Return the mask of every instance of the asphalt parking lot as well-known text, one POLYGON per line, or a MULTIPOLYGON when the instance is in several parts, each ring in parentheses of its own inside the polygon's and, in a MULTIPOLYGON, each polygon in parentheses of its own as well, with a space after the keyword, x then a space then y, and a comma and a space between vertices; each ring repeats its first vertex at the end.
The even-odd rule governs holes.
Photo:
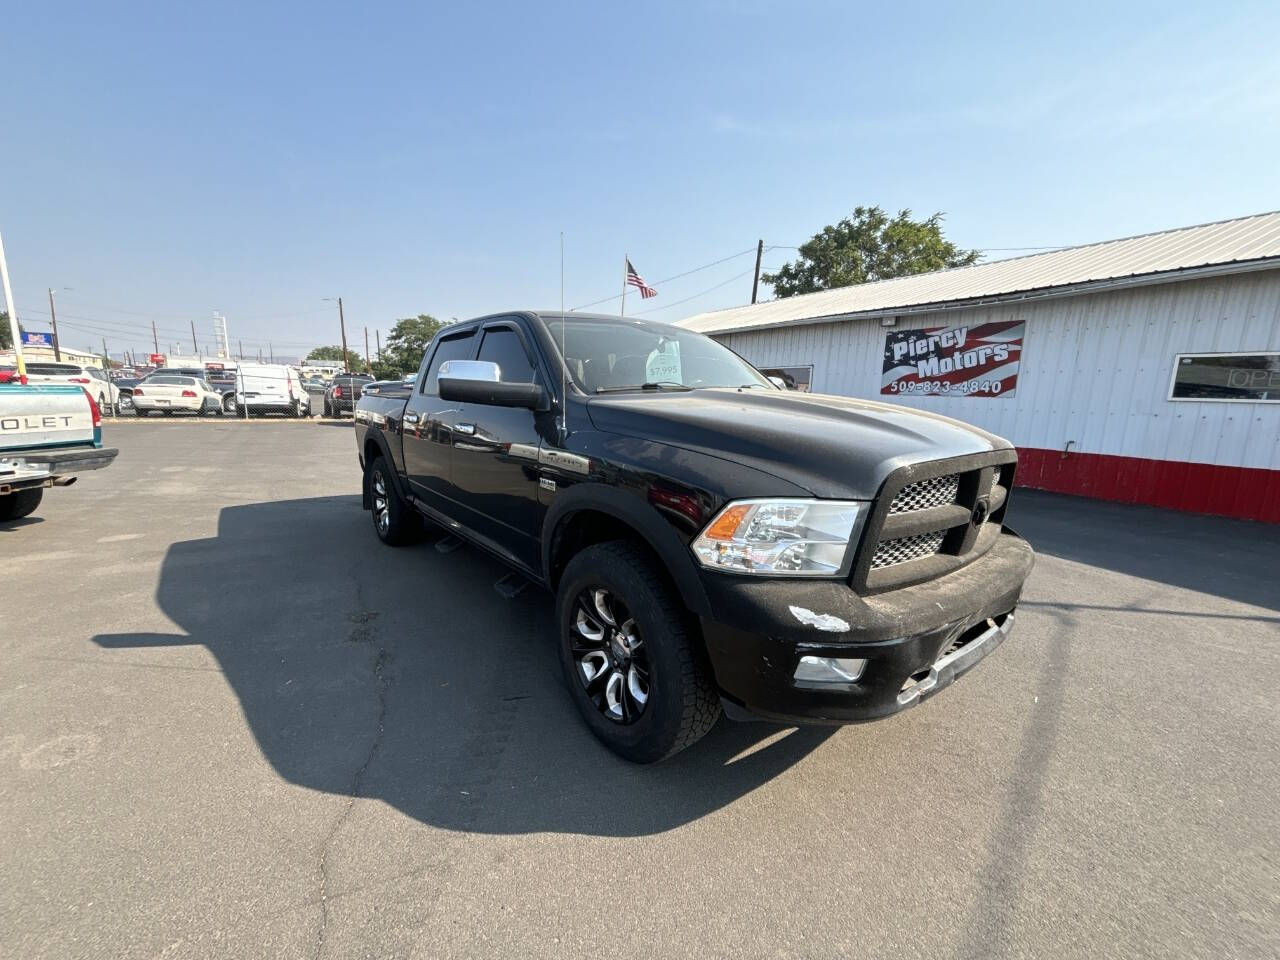
POLYGON ((359 505, 359 477, 349 423, 204 423, 199 430, 162 421, 107 425, 107 441, 122 451, 113 468, 48 494, 36 517, 0 528, 5 567, 0 652, 0 824, 0 955, 19 957, 311 957, 596 956, 891 957, 1273 957, 1280 954, 1280 734, 1275 677, 1280 667, 1280 529, 1017 491, 1009 519, 1041 552, 1010 642, 954 687, 917 709, 873 726, 799 730, 723 721, 704 741, 664 765, 639 769, 609 755, 588 733, 559 685, 547 595, 532 589, 506 601, 492 587, 506 570, 475 549, 383 548, 359 505))

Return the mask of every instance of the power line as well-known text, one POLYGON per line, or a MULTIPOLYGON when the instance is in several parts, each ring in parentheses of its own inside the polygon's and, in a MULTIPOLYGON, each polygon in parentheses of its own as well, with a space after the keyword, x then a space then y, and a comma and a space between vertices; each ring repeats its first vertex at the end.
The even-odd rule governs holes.
POLYGON ((640 311, 636 311, 634 315, 645 315, 660 310, 671 308, 698 298, 754 273, 754 267, 742 273, 738 274, 700 292, 676 301, 640 311))
MULTIPOLYGON (((672 276, 653 281, 651 286, 658 286, 724 263, 755 251, 755 247, 750 247, 745 250, 702 265, 672 276)), ((571 310, 578 310, 619 299, 623 295, 620 293, 571 308, 571 310)))

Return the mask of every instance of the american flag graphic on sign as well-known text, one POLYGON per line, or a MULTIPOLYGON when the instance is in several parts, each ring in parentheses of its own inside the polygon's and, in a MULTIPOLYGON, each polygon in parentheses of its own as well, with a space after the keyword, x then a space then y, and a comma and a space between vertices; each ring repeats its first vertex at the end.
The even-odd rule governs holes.
POLYGON ((628 259, 626 263, 626 283, 637 288, 643 299, 647 299, 657 295, 656 289, 647 285, 637 272, 628 259))
POLYGON ((882 395, 974 396, 1002 397, 1015 395, 1019 370, 1024 329, 1024 321, 1005 321, 968 326, 942 327, 892 331, 886 334, 881 391, 882 395))

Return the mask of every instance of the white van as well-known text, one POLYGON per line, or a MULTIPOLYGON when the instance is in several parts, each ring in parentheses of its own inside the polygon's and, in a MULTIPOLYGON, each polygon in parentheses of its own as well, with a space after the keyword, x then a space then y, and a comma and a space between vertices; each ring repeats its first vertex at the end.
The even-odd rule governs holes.
POLYGON ((296 367, 279 364, 268 364, 244 362, 239 365, 234 402, 228 404, 228 412, 234 415, 246 412, 250 414, 277 412, 293 417, 311 416, 311 401, 296 367))

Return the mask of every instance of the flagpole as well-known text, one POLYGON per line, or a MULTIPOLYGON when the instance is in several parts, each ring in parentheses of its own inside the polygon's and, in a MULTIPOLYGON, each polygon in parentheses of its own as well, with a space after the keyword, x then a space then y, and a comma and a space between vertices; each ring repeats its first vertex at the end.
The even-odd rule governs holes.
POLYGON ((629 254, 624 254, 624 270, 622 290, 622 301, 621 305, 620 318, 625 317, 625 303, 628 273, 629 259, 629 254))

